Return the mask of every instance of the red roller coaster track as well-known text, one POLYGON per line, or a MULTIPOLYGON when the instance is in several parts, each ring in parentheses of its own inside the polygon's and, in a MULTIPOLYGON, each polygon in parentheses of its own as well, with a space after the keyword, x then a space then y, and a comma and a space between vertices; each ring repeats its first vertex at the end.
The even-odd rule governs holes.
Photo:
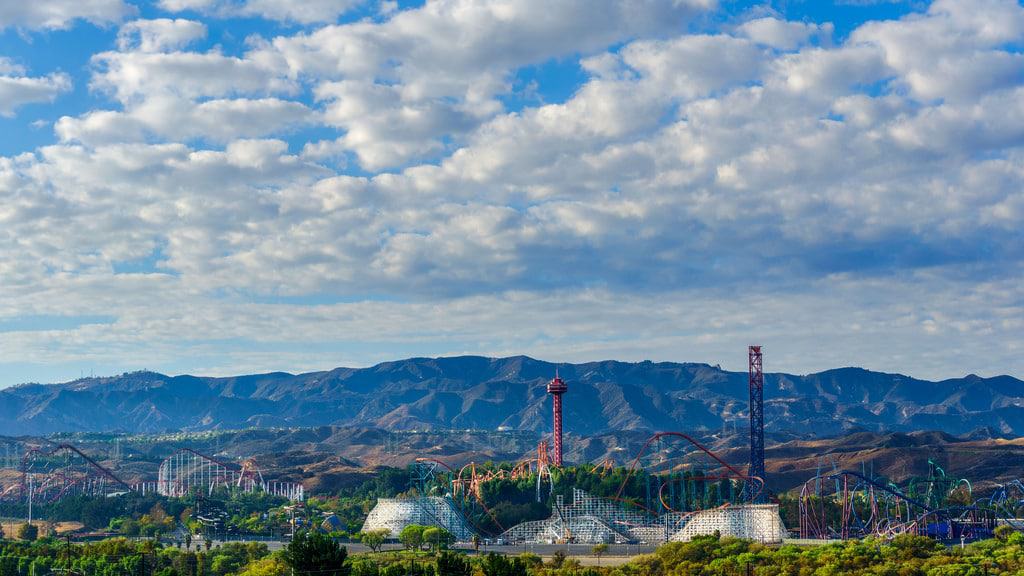
POLYGON ((724 475, 720 479, 728 478, 742 480, 752 484, 757 484, 756 492, 752 490, 750 499, 754 500, 763 489, 764 483, 763 479, 745 474, 723 460, 717 455, 705 447, 699 442, 687 434, 679 432, 660 432, 650 437, 642 447, 632 462, 627 473, 616 494, 615 499, 621 499, 622 493, 635 472, 642 458, 652 444, 662 438, 669 437, 681 438, 715 461, 732 474, 724 475))
POLYGON ((21 462, 21 470, 20 489, 22 498, 27 497, 28 485, 29 464, 37 457, 51 457, 62 451, 71 452, 83 459, 91 469, 100 475, 112 481, 129 492, 132 488, 112 472, 71 444, 59 444, 48 451, 40 448, 30 448, 23 456, 21 462))

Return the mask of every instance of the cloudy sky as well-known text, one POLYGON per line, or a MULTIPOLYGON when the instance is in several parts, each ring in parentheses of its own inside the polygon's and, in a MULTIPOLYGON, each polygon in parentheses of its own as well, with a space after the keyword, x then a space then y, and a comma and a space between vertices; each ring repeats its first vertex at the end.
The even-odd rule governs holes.
POLYGON ((305 0, 35 0, 0 4, 0 386, 141 369, 212 375, 357 366, 410 356, 527 354, 556 362, 604 359, 702 361, 744 370, 746 344, 764 344, 766 370, 804 373, 848 364, 936 379, 972 373, 1024 375, 1024 8, 1016 0, 938 0, 934 2, 662 0, 305 0))

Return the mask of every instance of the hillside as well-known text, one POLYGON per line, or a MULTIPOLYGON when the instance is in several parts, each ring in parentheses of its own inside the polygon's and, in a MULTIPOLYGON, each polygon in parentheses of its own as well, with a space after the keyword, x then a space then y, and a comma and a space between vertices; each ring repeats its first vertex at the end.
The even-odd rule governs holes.
MULTIPOLYGON (((363 426, 397 430, 426 429, 495 429, 499 427, 536 431, 548 428, 550 404, 543 385, 558 370, 569 386, 565 418, 567 431, 582 435, 625 430, 714 430, 743 424, 747 409, 746 373, 725 371, 706 364, 603 361, 579 364, 554 364, 520 356, 496 359, 468 356, 436 359, 418 358, 386 363, 363 369, 344 368, 303 374, 274 373, 223 378, 166 375, 142 372, 49 385, 29 384, 0 390, 0 435, 43 434, 76 431, 121 431, 133 433, 261 427, 363 426)), ((766 424, 768 431, 821 437, 856 430, 897 432, 930 429, 959 435, 981 430, 999 435, 1024 435, 1024 381, 1008 376, 985 378, 971 376, 935 382, 853 368, 844 368, 803 376, 775 373, 765 375, 766 424)))

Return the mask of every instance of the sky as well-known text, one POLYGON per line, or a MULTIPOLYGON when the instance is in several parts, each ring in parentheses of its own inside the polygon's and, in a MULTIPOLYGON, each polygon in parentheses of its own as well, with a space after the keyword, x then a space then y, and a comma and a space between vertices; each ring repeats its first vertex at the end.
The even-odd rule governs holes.
POLYGON ((805 373, 852 365, 934 379, 976 374, 1024 376, 1024 8, 1015 0, 870 1, 590 0, 306 0, 34 0, 0 5, 0 386, 139 370, 214 375, 356 367, 413 356, 524 354, 551 361, 627 360, 697 361, 745 370, 747 344, 763 344, 766 370, 805 373))

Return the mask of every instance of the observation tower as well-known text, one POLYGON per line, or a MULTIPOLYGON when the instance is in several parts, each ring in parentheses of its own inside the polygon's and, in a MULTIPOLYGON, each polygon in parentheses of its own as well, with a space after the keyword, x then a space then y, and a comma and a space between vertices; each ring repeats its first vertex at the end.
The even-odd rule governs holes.
POLYGON ((556 370, 556 376, 547 384, 547 393, 552 395, 553 403, 553 464, 560 467, 563 463, 562 438, 562 395, 567 391, 567 387, 565 383, 558 375, 556 370))

